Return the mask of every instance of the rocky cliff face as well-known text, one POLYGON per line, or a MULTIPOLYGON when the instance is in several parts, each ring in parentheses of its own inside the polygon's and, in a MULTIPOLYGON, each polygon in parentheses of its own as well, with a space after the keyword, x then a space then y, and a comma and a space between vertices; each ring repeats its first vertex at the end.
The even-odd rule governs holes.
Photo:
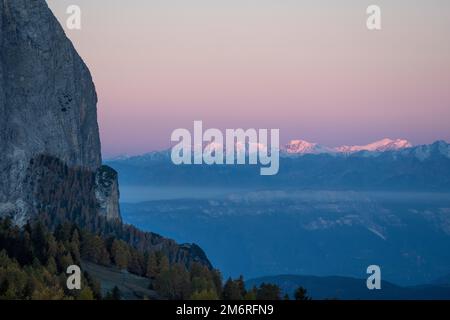
POLYGON ((89 71, 66 36, 44 0, 0 0, 0 217, 10 216, 16 224, 22 225, 35 215, 53 228, 67 220, 94 233, 118 238, 142 252, 160 251, 166 254, 171 262, 189 265, 196 261, 212 267, 201 249, 194 245, 178 245, 173 241, 155 234, 143 232, 133 227, 122 223, 119 207, 119 190, 117 173, 112 169, 101 164, 101 152, 96 108, 97 98, 94 85, 89 71))
MULTIPOLYGON (((31 161, 41 155, 48 155, 59 159, 70 167, 78 167, 95 172, 101 168, 101 156, 96 107, 97 99, 94 85, 89 71, 76 51, 44 0, 1 0, 0 5, 0 172, 0 215, 11 215, 18 224, 23 223, 34 211, 34 202, 31 184, 38 183, 39 177, 28 170, 31 161)), ((104 178, 97 192, 102 212, 110 218, 120 218, 118 206, 117 174, 107 185, 104 178)))

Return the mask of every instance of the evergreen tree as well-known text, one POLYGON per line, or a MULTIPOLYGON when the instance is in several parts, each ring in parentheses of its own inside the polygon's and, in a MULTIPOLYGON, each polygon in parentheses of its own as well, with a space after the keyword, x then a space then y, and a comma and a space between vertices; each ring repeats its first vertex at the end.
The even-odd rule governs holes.
POLYGON ((191 296, 190 300, 217 300, 219 299, 216 291, 211 289, 209 290, 195 291, 191 296))
MULTIPOLYGON (((136 251, 135 249, 131 248, 129 251, 129 255, 128 270, 132 273, 142 276, 145 276, 146 274, 144 263, 144 256, 136 251)), ((125 247, 127 246, 125 243, 125 247)))
POLYGON ((241 289, 239 284, 237 281, 233 281, 230 277, 226 282, 223 289, 223 299, 226 300, 241 300, 244 298, 241 294, 241 289))
POLYGON ((223 281, 221 272, 219 270, 215 269, 216 270, 212 270, 211 273, 212 280, 216 289, 217 296, 220 298, 221 296, 222 298, 222 291, 223 281))
POLYGON ((256 300, 257 290, 258 289, 254 286, 251 290, 248 290, 244 298, 244 300, 256 300))
POLYGON ((50 256, 48 260, 47 265, 46 267, 49 272, 56 275, 58 271, 55 259, 53 256, 50 256))
POLYGON ((190 275, 184 266, 178 264, 174 264, 176 265, 161 269, 160 273, 156 278, 154 282, 154 289, 165 298, 170 299, 180 300, 187 299, 191 296, 191 286, 190 275))
POLYGON ((161 273, 169 270, 170 265, 168 257, 165 255, 161 257, 159 265, 159 272, 161 273))
POLYGON ((236 281, 238 285, 240 292, 240 294, 243 298, 246 294, 245 282, 244 279, 242 275, 240 275, 240 276, 236 281))
POLYGON ((301 286, 297 288, 294 294, 295 300, 304 300, 302 301, 310 300, 310 299, 307 295, 307 290, 301 286))
POLYGON ((262 283, 260 287, 257 290, 256 299, 259 300, 280 300, 280 293, 281 293, 280 289, 277 285, 271 284, 262 283))
POLYGON ((159 273, 159 264, 157 254, 154 252, 153 252, 148 256, 147 263, 146 272, 146 276, 151 279, 154 279, 159 273))
POLYGON ((109 291, 105 297, 105 300, 120 300, 122 299, 122 295, 120 289, 116 286, 114 286, 114 287, 110 292, 109 291))
POLYGON ((126 246, 123 241, 115 239, 112 244, 111 249, 111 255, 114 262, 117 267, 121 269, 127 269, 130 257, 126 246))
POLYGON ((77 300, 94 300, 94 294, 90 287, 86 286, 83 286, 83 287, 80 291, 77 297, 77 300))
POLYGON ((74 261, 79 262, 81 257, 80 250, 80 237, 77 229, 75 229, 72 234, 70 243, 69 248, 70 248, 71 256, 73 257, 74 261))

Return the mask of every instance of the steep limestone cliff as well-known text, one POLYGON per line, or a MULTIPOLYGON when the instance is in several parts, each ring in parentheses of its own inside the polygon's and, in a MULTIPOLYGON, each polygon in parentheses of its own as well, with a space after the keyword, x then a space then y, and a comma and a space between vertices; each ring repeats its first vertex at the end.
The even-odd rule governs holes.
POLYGON ((188 266, 197 261, 211 268, 211 264, 202 250, 194 245, 179 245, 173 241, 152 233, 142 231, 122 223, 119 208, 119 192, 117 172, 102 164, 96 106, 97 96, 90 72, 76 51, 44 0, 0 0, 0 218, 9 216, 19 227, 37 215, 51 229, 68 220, 81 228, 105 237, 113 237, 124 241, 141 252, 161 251, 174 263, 182 263, 188 266))
MULTIPOLYGON (((78 167, 94 171, 98 170, 101 165, 100 143, 96 108, 97 98, 95 88, 89 71, 76 51, 44 0, 1 0, 0 5, 0 151, 0 215, 10 214, 18 224, 22 224, 34 211, 34 201, 29 184, 23 181, 37 181, 39 177, 26 177, 31 160, 40 155, 52 156, 61 160, 71 167, 78 167)), ((110 211, 101 211, 109 217, 119 219, 117 181, 111 181, 109 191, 102 185, 97 193, 100 198, 100 206, 110 211)))

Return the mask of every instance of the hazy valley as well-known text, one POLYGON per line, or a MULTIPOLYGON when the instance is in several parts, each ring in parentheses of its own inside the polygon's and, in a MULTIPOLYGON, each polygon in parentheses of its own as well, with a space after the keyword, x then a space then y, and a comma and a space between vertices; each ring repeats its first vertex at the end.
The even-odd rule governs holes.
POLYGON ((227 277, 243 274, 246 278, 285 274, 328 276, 344 276, 365 278, 367 265, 377 264, 382 267, 384 280, 403 285, 413 285, 429 283, 450 273, 450 171, 449 145, 444 142, 437 142, 431 145, 414 147, 407 145, 395 150, 333 154, 327 153, 283 153, 280 162, 280 172, 277 176, 261 178, 252 167, 244 166, 230 167, 220 166, 175 166, 170 163, 170 158, 163 152, 111 161, 110 165, 118 170, 121 181, 122 211, 125 220, 148 230, 167 235, 181 242, 195 242, 205 250, 214 265, 220 268, 227 277))

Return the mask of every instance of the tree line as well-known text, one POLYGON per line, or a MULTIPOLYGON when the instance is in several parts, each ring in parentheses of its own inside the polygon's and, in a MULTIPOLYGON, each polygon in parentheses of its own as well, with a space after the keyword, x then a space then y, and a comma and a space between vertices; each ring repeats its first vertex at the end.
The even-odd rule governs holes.
POLYGON ((153 233, 141 231, 133 226, 124 224, 120 221, 110 221, 98 213, 98 204, 94 193, 95 177, 92 172, 78 168, 69 168, 58 159, 42 155, 30 161, 27 175, 28 184, 37 200, 36 212, 25 226, 19 228, 8 218, 0 218, 0 299, 120 299, 120 291, 117 287, 103 297, 100 284, 87 273, 82 274, 82 290, 70 290, 66 289, 67 267, 74 264, 80 266, 83 259, 107 267, 113 267, 150 279, 150 289, 155 290, 161 299, 244 300, 275 300, 281 298, 281 289, 272 284, 264 284, 249 290, 245 288, 243 276, 234 280, 230 278, 224 284, 220 271, 212 268, 205 254, 199 247, 192 245, 188 248, 153 233))
MULTIPOLYGON (((23 228, 15 227, 10 218, 0 219, 0 299, 120 299, 120 292, 117 287, 103 297, 100 284, 87 273, 82 274, 82 290, 68 290, 66 286, 67 277, 66 270, 69 265, 80 265, 83 259, 101 265, 121 269, 150 279, 150 289, 155 290, 162 299, 189 300, 277 300, 282 298, 280 288, 276 285, 264 283, 257 287, 247 290, 242 276, 234 280, 230 278, 224 283, 220 271, 194 261, 189 268, 180 263, 171 263, 165 253, 161 251, 147 252, 143 254, 126 243, 113 237, 103 237, 82 229, 77 225, 66 222, 56 227, 53 233, 40 221, 26 224, 23 228)), ((301 295, 296 294, 295 298, 303 301, 306 297, 306 290, 301 288, 301 295)))

